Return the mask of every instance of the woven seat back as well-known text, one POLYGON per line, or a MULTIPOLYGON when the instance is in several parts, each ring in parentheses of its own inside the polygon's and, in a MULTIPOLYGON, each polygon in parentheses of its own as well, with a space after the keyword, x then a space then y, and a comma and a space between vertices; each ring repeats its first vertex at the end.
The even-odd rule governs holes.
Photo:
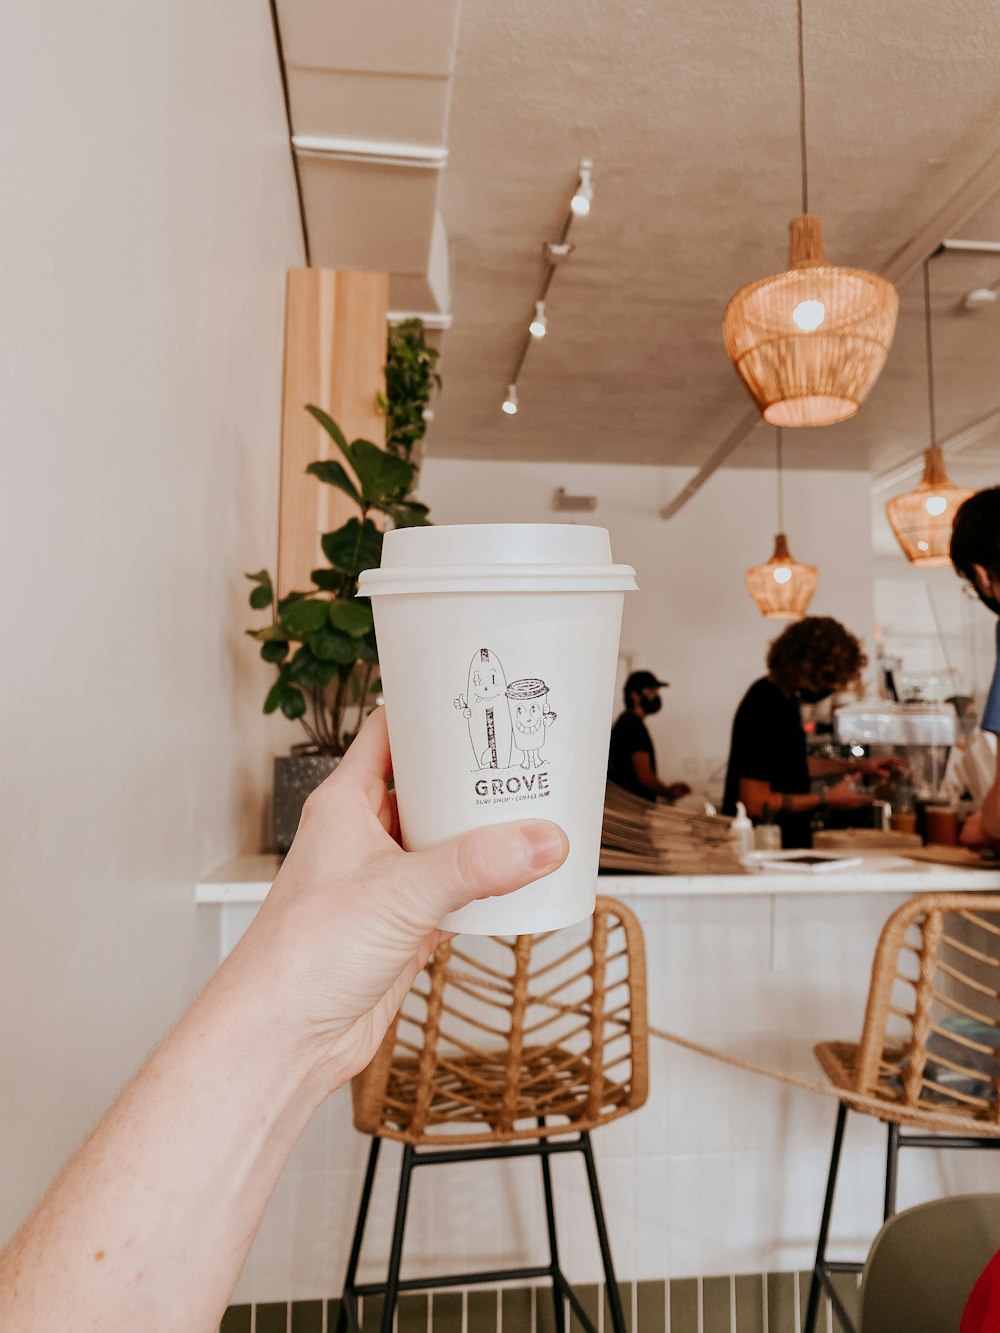
POLYGON ((862 1037, 856 1053, 855 1090, 885 1100, 889 1119, 905 1119, 905 1110, 964 1116, 976 1120, 1000 1123, 1000 894, 944 893, 918 896, 894 912, 883 929, 875 955, 862 1037))
POLYGON ((598 898, 593 921, 566 930, 515 938, 462 936, 440 946, 414 985, 369 1068, 353 1082, 355 1126, 363 1132, 409 1142, 466 1143, 523 1138, 592 1127, 640 1107, 648 1088, 646 975, 643 933, 631 910, 613 899, 598 898))

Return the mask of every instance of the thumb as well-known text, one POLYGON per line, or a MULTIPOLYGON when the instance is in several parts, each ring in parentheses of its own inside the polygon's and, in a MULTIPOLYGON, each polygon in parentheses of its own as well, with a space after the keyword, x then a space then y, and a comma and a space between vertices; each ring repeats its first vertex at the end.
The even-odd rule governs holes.
POLYGON ((421 890, 428 915, 428 929, 438 924, 444 915, 476 899, 504 894, 524 886, 552 872, 564 862, 569 851, 568 837, 559 825, 546 820, 523 820, 478 828, 430 849, 408 854, 411 884, 415 881, 421 890))

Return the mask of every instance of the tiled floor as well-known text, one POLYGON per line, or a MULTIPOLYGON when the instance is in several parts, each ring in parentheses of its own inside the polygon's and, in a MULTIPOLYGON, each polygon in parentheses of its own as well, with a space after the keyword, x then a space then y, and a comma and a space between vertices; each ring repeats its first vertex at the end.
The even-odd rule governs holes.
MULTIPOLYGON (((765 1275, 676 1279, 669 1282, 647 1281, 620 1284, 628 1333, 797 1333, 805 1310, 810 1274, 774 1273, 765 1275)), ((520 1288, 455 1291, 403 1296, 397 1313, 396 1333, 555 1333, 555 1312, 548 1288, 520 1288)), ((335 1333, 338 1302, 313 1301, 233 1306, 227 1311, 220 1333, 335 1333)), ((584 1307, 603 1333, 611 1333, 611 1322, 603 1288, 592 1285, 575 1288, 584 1307)), ((370 1297, 362 1306, 363 1333, 378 1333, 381 1323, 382 1299, 370 1297)), ((835 1280, 851 1313, 857 1305, 857 1281, 852 1275, 839 1275, 835 1280)), ((827 1301, 819 1322, 819 1333, 835 1333, 827 1301)), ((578 1333, 579 1325, 573 1318, 558 1333, 578 1333)))

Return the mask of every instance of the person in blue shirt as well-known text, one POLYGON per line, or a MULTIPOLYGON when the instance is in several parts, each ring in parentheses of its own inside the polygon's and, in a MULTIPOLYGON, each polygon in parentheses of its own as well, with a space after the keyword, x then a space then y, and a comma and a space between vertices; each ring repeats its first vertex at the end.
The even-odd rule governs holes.
MULTIPOLYGON (((981 723, 982 730, 1000 737, 1000 485, 977 492, 965 501, 956 514, 951 539, 950 556, 957 573, 968 582, 985 606, 997 616, 997 662, 981 723)), ((971 845, 1000 844, 1000 743, 998 742, 997 769, 993 784, 986 796, 981 811, 968 820, 963 831, 963 841, 971 845)))

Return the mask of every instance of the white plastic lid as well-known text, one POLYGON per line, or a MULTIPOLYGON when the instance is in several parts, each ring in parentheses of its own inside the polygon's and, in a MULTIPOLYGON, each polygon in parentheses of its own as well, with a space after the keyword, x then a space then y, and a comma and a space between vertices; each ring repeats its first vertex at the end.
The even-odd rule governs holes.
POLYGON ((563 524, 486 524, 482 525, 445 525, 391 530, 384 538, 380 568, 363 571, 359 583, 359 596, 477 591, 631 591, 636 589, 634 568, 612 563, 609 534, 604 528, 563 524))

